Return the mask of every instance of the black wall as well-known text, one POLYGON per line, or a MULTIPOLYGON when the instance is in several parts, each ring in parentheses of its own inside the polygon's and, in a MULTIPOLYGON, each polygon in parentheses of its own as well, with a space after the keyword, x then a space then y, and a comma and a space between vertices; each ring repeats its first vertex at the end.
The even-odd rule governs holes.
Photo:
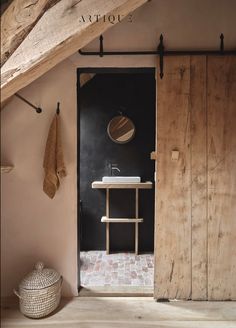
MULTIPOLYGON (((81 250, 105 250, 105 224, 100 221, 105 212, 105 190, 91 189, 91 182, 101 180, 103 176, 109 175, 109 163, 117 164, 121 171, 120 175, 141 176, 142 181, 153 181, 154 173, 154 161, 150 161, 150 154, 155 148, 155 82, 154 73, 136 73, 132 74, 128 73, 108 73, 98 74, 79 91, 80 129, 80 180, 80 198, 81 202, 80 217, 80 238, 81 250), (117 115, 120 109, 125 115, 132 119, 136 128, 135 138, 129 143, 121 145, 112 142, 107 134, 107 125, 112 118, 117 115)), ((154 188, 150 190, 140 190, 140 212, 139 217, 144 217, 144 222, 139 225, 139 251, 153 251, 154 243, 154 188)), ((111 190, 110 195, 110 217, 135 217, 135 190, 111 190)), ((120 224, 110 224, 110 251, 134 251, 134 224, 120 224)))

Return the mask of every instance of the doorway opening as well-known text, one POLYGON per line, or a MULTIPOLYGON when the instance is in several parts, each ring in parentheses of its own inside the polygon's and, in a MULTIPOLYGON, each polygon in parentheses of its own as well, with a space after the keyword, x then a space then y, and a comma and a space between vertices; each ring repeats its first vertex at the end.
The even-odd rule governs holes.
POLYGON ((156 103, 156 85, 154 68, 80 68, 77 73, 78 97, 78 199, 78 256, 80 279, 80 286, 83 292, 105 293, 110 294, 152 295, 154 279, 154 193, 155 189, 154 182, 155 161, 150 160, 150 153, 155 149, 156 103), (140 178, 140 183, 131 182, 129 186, 121 184, 119 188, 112 184, 117 182, 117 178, 140 178), (101 183, 104 177, 110 179, 104 188, 95 182, 101 183), (136 221, 126 221, 130 218, 136 218, 136 221), (147 181, 151 184, 150 188, 145 185, 147 181), (114 121, 113 130, 108 131, 114 121))

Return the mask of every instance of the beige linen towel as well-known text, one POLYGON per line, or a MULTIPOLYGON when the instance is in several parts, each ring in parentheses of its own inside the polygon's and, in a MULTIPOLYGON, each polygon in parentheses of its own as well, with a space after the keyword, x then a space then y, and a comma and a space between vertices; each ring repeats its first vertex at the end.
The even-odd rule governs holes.
POLYGON ((43 189, 46 194, 51 198, 53 198, 60 185, 60 178, 65 177, 66 175, 66 170, 64 162, 62 146, 61 142, 60 125, 60 115, 55 114, 49 130, 44 157, 44 161, 43 165, 45 172, 45 176, 43 185, 43 189))

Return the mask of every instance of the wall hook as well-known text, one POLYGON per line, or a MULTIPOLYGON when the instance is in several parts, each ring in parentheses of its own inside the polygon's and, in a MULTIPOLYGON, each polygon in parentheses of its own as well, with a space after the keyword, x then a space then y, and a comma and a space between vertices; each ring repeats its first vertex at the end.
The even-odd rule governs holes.
POLYGON ((58 116, 60 113, 60 102, 58 102, 57 105, 57 109, 56 112, 58 116))
POLYGON ((103 37, 101 34, 100 39, 100 49, 99 56, 102 57, 103 57, 103 37))
POLYGON ((220 40, 220 50, 223 54, 224 50, 224 37, 223 33, 221 33, 220 38, 221 42, 220 40))

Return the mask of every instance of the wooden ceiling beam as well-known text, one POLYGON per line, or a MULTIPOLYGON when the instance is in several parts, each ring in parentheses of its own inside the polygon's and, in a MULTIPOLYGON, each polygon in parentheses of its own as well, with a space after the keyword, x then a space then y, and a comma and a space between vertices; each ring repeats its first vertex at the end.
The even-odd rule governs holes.
POLYGON ((3 101, 18 91, 32 82, 62 61, 90 42, 118 22, 117 18, 112 25, 106 17, 113 15, 122 19, 130 13, 148 1, 148 0, 71 0, 61 0, 44 14, 30 33, 29 35, 8 60, 2 68, 1 100, 3 101), (98 20, 96 15, 99 15, 98 20))
POLYGON ((1 67, 22 42, 43 14, 48 9, 60 0, 42 0, 38 1, 32 0, 13 0, 7 8, 2 15, 1 20, 1 67))

